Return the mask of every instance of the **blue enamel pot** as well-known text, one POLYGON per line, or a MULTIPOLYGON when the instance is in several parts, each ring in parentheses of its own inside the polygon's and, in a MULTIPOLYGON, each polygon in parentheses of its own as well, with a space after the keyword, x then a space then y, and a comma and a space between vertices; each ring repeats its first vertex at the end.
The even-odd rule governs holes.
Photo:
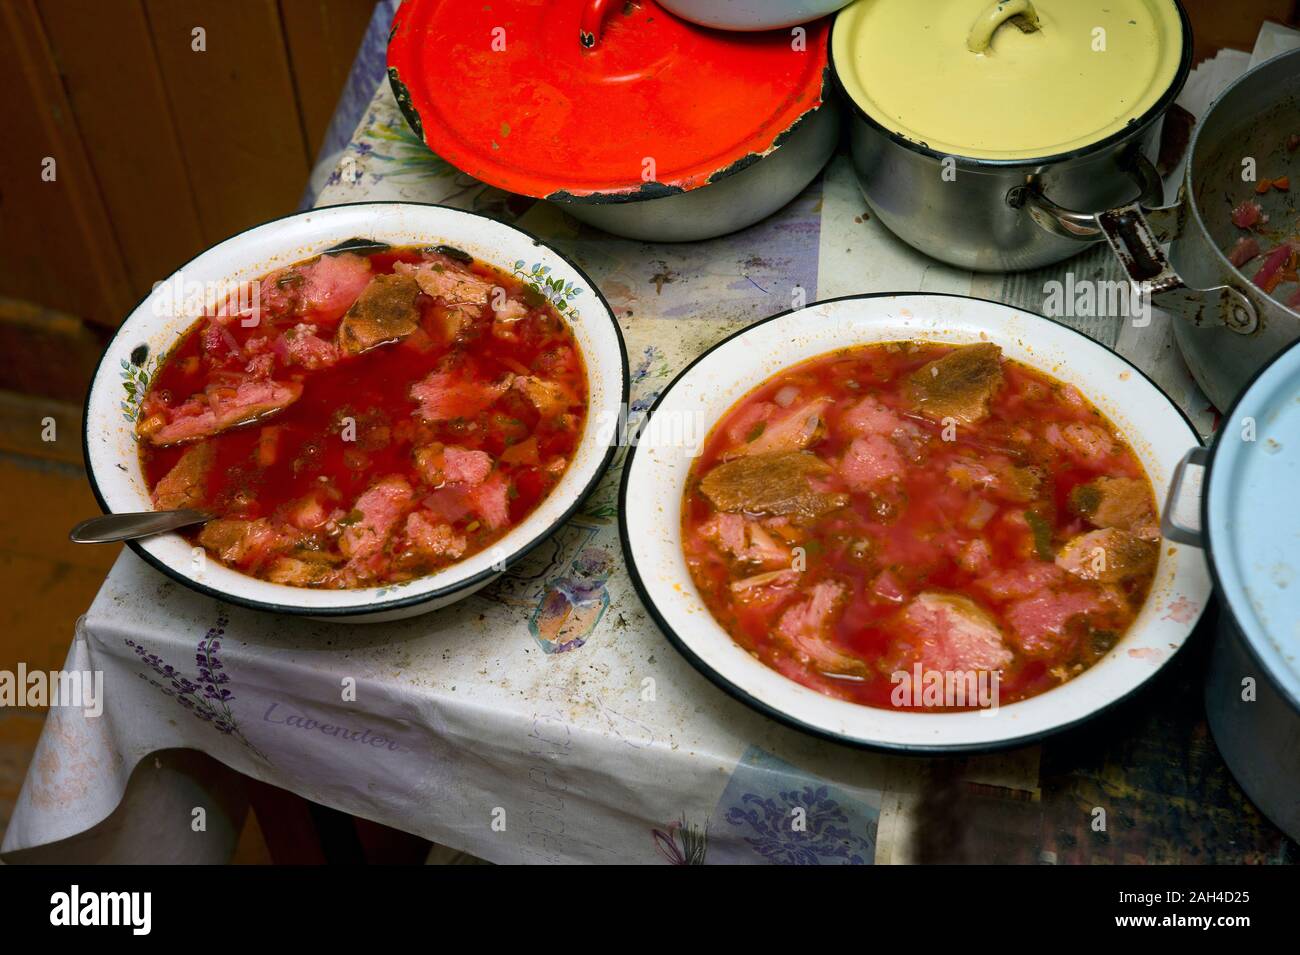
POLYGON ((1281 352, 1256 375, 1225 417, 1212 448, 1191 451, 1175 475, 1165 512, 1165 536, 1204 548, 1221 604, 1218 630, 1205 690, 1208 720, 1217 746, 1240 785, 1261 811, 1293 839, 1300 839, 1300 484, 1300 345, 1281 352))

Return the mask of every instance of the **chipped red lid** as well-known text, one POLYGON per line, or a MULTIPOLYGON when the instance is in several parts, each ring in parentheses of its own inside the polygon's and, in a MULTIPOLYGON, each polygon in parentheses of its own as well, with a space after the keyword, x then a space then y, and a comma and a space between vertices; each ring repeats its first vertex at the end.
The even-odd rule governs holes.
POLYGON ((708 30, 675 18, 651 0, 407 0, 397 12, 388 48, 389 75, 398 101, 413 128, 436 154, 485 183, 528 196, 575 200, 658 195, 698 188, 741 168, 781 145, 784 135, 804 116, 821 105, 828 60, 828 19, 790 30, 745 34, 708 30))

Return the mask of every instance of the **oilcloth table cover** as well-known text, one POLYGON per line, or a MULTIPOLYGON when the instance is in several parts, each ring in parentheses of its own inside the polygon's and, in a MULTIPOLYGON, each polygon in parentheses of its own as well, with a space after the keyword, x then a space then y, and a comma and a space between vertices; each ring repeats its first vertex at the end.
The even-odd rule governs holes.
MULTIPOLYGON (((935 777, 958 776, 965 785, 1027 801, 1040 798, 1039 747, 957 761, 881 756, 814 739, 760 716, 711 685, 673 650, 639 604, 623 565, 615 521, 623 451, 577 517, 497 582, 453 607, 394 624, 329 624, 256 613, 190 592, 124 552, 76 632, 66 668, 104 672, 104 712, 97 719, 71 708, 52 708, 4 842, 4 852, 35 846, 83 832, 113 812, 134 766, 152 751, 194 747, 247 774, 320 802, 498 862, 861 863, 907 861, 918 809, 935 777)), ((715 341, 754 320, 819 299, 858 292, 909 290, 970 293, 1041 311, 1054 281, 1120 278, 1108 254, 1100 248, 1053 269, 1013 276, 972 276, 922 257, 897 241, 867 212, 844 154, 784 211, 739 234, 690 245, 651 245, 618 239, 578 225, 550 205, 501 193, 459 172, 431 154, 408 129, 382 83, 316 204, 386 199, 444 203, 520 224, 570 255, 604 291, 623 328, 631 363, 633 425, 684 364, 715 341)), ((1131 358, 1179 403, 1204 434, 1213 428, 1212 412, 1173 348, 1168 317, 1157 312, 1149 325, 1065 313, 1064 320, 1131 358)), ((1202 101, 1246 65, 1234 63, 1183 94, 1202 101)), ((158 821, 159 835, 191 836, 189 814, 158 821)))

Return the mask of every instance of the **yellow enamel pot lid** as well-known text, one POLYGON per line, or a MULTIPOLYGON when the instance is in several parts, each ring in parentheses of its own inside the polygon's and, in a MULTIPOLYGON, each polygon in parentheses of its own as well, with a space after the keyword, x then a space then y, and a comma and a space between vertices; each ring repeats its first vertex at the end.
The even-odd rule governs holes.
POLYGON ((1190 59, 1190 32, 1175 0, 858 0, 837 14, 831 39, 832 59, 839 82, 850 100, 870 119, 892 132, 941 154, 989 160, 1027 160, 1065 155, 1112 137, 1170 102, 1185 78, 1190 59))

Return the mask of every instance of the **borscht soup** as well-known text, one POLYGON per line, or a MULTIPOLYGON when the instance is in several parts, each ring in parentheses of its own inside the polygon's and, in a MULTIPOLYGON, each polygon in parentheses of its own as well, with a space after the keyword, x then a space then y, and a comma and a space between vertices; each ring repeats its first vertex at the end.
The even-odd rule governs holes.
POLYGON ((192 532, 191 539, 227 567, 279 584, 324 588, 385 586, 424 576, 490 547, 524 519, 552 492, 576 454, 587 416, 588 381, 574 333, 549 295, 530 280, 513 276, 452 247, 416 248, 378 245, 325 254, 272 272, 257 283, 254 304, 216 308, 187 331, 161 363, 141 403, 137 432, 142 468, 156 508, 201 508, 216 517, 192 532))
POLYGON ((1150 591, 1158 561, 1160 534, 1153 488, 1137 456, 1116 428, 1075 388, 1004 356, 995 344, 955 345, 917 341, 850 347, 785 369, 758 387, 725 414, 709 434, 687 480, 682 508, 682 541, 688 570, 706 606, 728 634, 754 657, 787 677, 832 697, 882 708, 971 709, 990 701, 923 694, 919 685, 970 688, 982 674, 997 691, 993 706, 1027 699, 1072 679, 1106 655, 1128 630, 1150 591))

